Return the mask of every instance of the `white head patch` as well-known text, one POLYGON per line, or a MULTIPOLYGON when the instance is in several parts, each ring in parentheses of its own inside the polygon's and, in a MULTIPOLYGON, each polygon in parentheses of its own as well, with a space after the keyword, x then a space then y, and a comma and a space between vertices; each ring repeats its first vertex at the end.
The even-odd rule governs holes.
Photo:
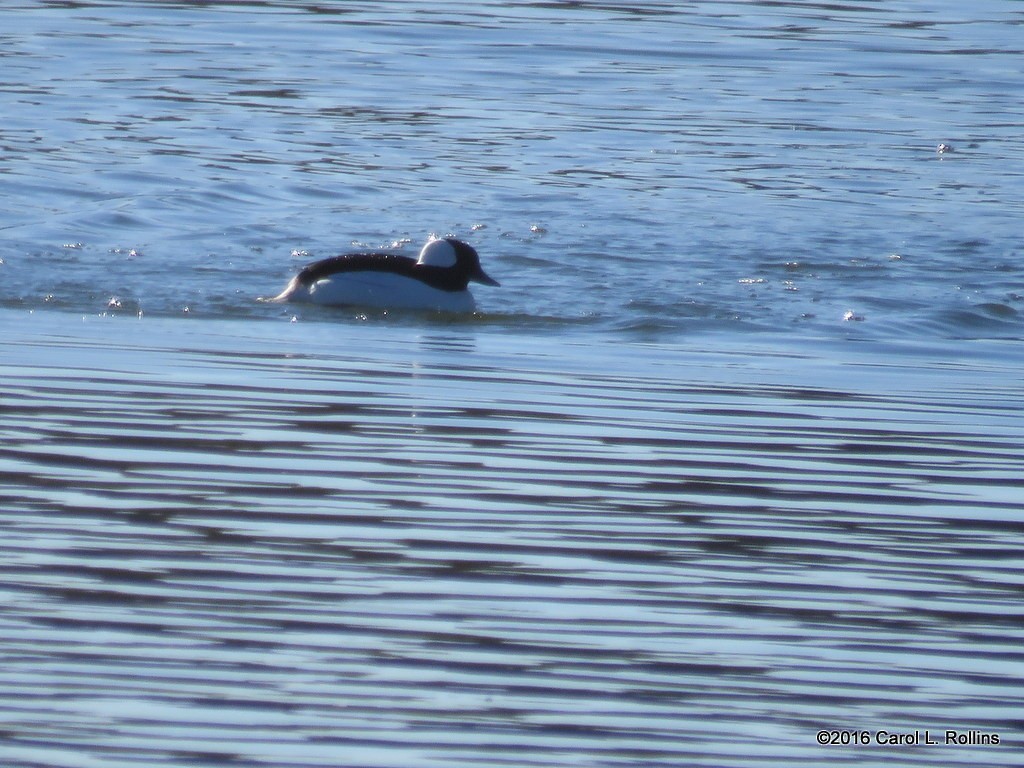
POLYGON ((451 267, 455 265, 457 258, 454 247, 444 239, 430 239, 420 252, 417 263, 423 265, 439 267, 451 267))

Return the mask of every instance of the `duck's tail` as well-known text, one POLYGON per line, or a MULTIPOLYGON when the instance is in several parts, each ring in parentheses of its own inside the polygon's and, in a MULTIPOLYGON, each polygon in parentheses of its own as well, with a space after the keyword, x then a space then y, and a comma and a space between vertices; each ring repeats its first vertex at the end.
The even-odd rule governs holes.
POLYGON ((292 279, 281 293, 273 297, 257 297, 257 302, 274 303, 282 303, 290 300, 296 292, 302 286, 298 276, 292 279))

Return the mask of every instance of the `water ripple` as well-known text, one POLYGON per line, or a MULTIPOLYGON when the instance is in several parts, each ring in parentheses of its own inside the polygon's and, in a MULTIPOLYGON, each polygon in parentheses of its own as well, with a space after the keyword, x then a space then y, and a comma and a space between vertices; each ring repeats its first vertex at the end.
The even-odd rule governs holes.
POLYGON ((160 3, 55 3, 27 0, 4 12, 0 106, 7 117, 0 133, 0 190, 16 204, 1 212, 0 307, 104 312, 112 296, 146 314, 265 319, 275 310, 253 300, 281 287, 297 267, 289 252, 334 254, 357 242, 376 246, 441 230, 471 239, 504 284, 481 301, 490 322, 514 328, 542 317, 554 333, 571 324, 635 338, 669 339, 710 329, 740 333, 787 328, 797 337, 1022 338, 1018 234, 1021 169, 1015 155, 1022 115, 1018 93, 1019 19, 1003 2, 975 2, 967 17, 947 4, 907 10, 848 3, 696 4, 535 3, 433 4, 160 3), (78 259, 65 260, 64 243, 79 243, 78 259))
MULTIPOLYGON (((0 679, 7 747, 25 765, 63 765, 61 753, 87 753, 96 764, 270 762, 281 765, 391 764, 548 765, 584 757, 596 765, 677 765, 700 756, 718 765, 754 765, 773 758, 817 760, 816 728, 974 728, 1006 735, 1019 726, 1021 655, 1021 417, 1015 372, 995 362, 950 371, 942 387, 909 387, 922 368, 878 366, 868 357, 828 363, 809 355, 763 357, 741 348, 713 352, 654 346, 625 347, 596 368, 590 344, 566 344, 550 358, 524 338, 482 352, 474 336, 354 330, 346 352, 313 354, 331 326, 267 338, 190 336, 193 346, 169 347, 159 324, 145 347, 114 342, 127 320, 106 320, 78 339, 55 336, 6 343, 0 457, 5 556, 1 565, 5 664, 0 679)), ((1000 765, 1002 753, 960 747, 942 754, 950 764, 1000 765)), ((923 765, 924 753, 886 751, 889 764, 923 765)))

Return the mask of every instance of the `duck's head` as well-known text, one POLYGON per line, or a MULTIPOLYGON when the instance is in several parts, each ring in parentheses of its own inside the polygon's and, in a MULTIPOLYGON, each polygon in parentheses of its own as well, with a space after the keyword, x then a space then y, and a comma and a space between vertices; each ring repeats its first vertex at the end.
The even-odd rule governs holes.
POLYGON ((457 269, 465 274, 469 280, 492 286, 500 286, 498 282, 486 274, 481 267, 478 253, 473 247, 464 242, 454 238, 431 238, 420 251, 417 264, 442 268, 457 269))

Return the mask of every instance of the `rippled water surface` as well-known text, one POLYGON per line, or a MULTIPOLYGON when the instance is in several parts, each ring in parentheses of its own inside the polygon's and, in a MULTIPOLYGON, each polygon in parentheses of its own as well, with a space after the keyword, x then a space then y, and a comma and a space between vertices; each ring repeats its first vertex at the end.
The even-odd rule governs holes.
POLYGON ((0 767, 133 768, 140 766, 506 766, 1015 765, 1024 739, 1024 416, 1022 372, 1022 7, 1016 3, 224 3, 13 2, 0 10, 0 767), (502 287, 476 289, 481 314, 462 319, 259 304, 308 260, 359 246, 413 252, 429 231, 468 239, 502 287), (821 730, 868 744, 819 745, 821 730))
POLYGON ((846 312, 864 318, 860 334, 1021 337, 1020 221, 1024 208, 1021 7, 1014 2, 845 4, 775 3, 319 3, 82 3, 9 3, 0 14, 0 192, 5 196, 2 306, 100 311, 116 296, 125 310, 266 318, 276 314, 251 299, 277 289, 307 259, 348 249, 419 243, 431 230, 471 239, 505 289, 480 291, 483 308, 501 318, 545 318, 605 329, 674 333, 700 328, 792 327, 795 333, 845 333, 846 312))
POLYGON ((445 765, 449 764, 756 765, 774 759, 1002 765, 1019 734, 1024 672, 1020 602, 1022 413, 1018 370, 980 359, 951 364, 909 349, 851 351, 840 361, 758 345, 719 348, 626 345, 601 353, 591 344, 558 343, 539 354, 531 337, 438 330, 350 328, 342 345, 334 327, 290 324, 267 336, 222 320, 185 347, 169 348, 184 321, 148 321, 149 339, 125 342, 138 320, 54 321, 23 322, 1 348, 5 359, 0 487, 4 512, 2 708, 8 755, 28 765, 445 765), (998 732, 1002 747, 903 748, 815 746, 815 732, 829 728, 998 732))

